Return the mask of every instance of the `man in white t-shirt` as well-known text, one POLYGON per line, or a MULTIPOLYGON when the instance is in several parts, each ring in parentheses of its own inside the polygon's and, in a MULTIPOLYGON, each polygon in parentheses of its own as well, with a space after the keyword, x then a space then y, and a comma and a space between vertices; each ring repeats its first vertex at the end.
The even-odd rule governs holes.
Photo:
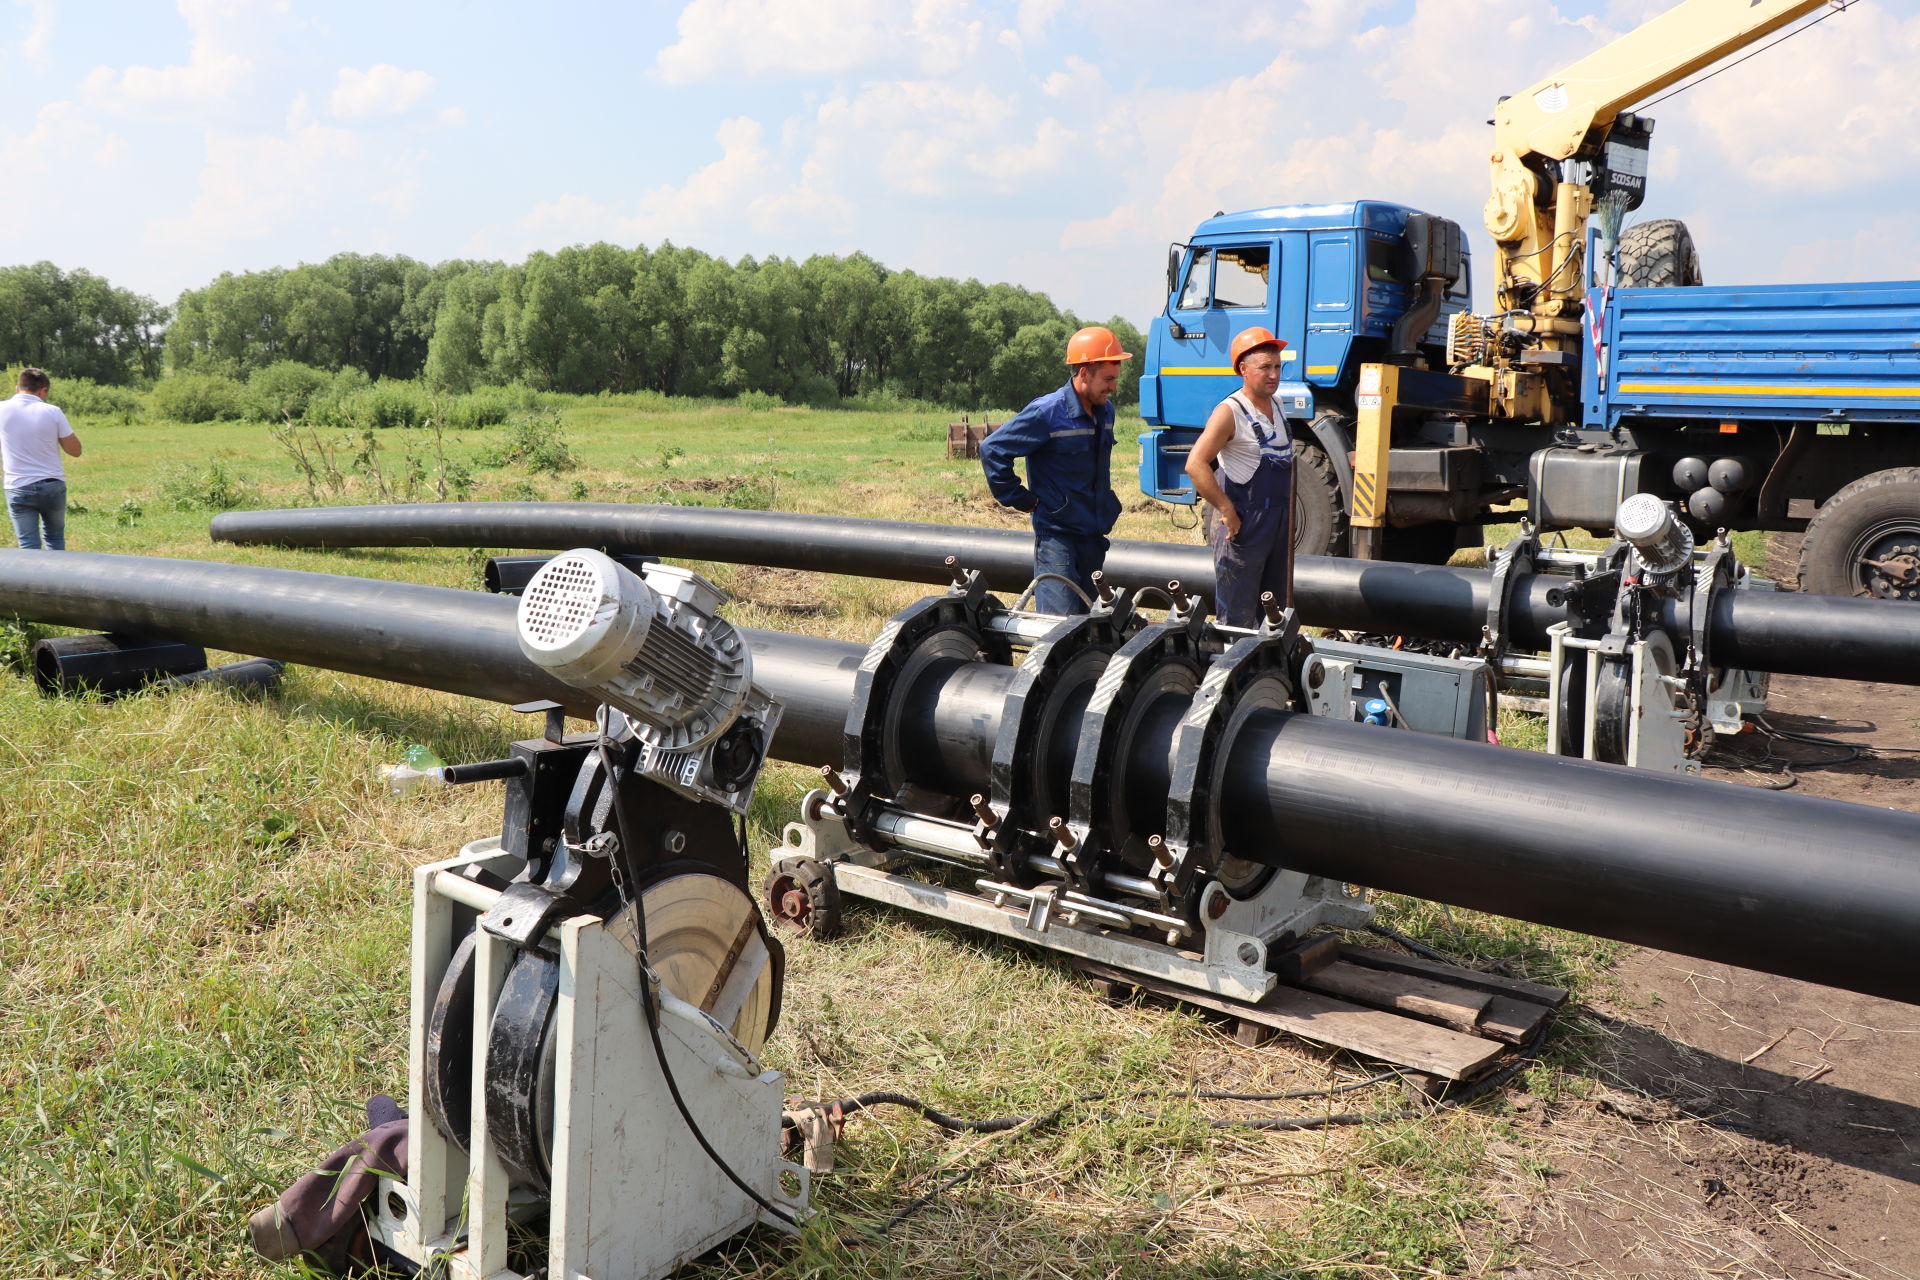
POLYGON ((0 403, 0 467, 3 471, 8 511, 21 549, 65 550, 64 529, 67 490, 61 453, 77 458, 81 456, 82 444, 61 410, 47 402, 51 383, 46 372, 28 367, 20 372, 15 395, 0 403))

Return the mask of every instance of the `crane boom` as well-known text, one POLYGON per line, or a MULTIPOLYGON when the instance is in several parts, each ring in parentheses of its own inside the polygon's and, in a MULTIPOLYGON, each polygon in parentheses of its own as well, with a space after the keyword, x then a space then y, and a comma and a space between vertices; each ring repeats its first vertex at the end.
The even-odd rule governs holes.
MULTIPOLYGON (((1604 149, 1624 111, 1820 8, 1833 0, 1686 0, 1602 48, 1497 104, 1491 165, 1492 191, 1484 212, 1485 224, 1495 243, 1496 297, 1502 311, 1527 310, 1542 320, 1568 316, 1585 291, 1584 272, 1570 268, 1584 249, 1582 232, 1595 200, 1590 185, 1566 181, 1554 163, 1571 159, 1602 161, 1604 149)), ((1644 147, 1645 126, 1630 117, 1625 122, 1644 147)), ((1572 325, 1535 328, 1555 346, 1553 330, 1572 325)))

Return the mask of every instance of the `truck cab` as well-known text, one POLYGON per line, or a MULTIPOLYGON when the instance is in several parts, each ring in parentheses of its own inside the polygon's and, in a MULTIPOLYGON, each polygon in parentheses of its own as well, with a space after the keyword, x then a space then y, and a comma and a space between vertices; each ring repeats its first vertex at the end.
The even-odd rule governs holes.
MULTIPOLYGON (((1315 420, 1326 412, 1350 418, 1360 365, 1386 359, 1394 326, 1412 305, 1416 290, 1407 252, 1408 219, 1425 216, 1407 206, 1366 200, 1337 204, 1278 206, 1216 216, 1200 223, 1189 240, 1169 250, 1167 302, 1150 324, 1140 395, 1142 417, 1150 428, 1141 435, 1141 488, 1151 496, 1179 504, 1196 501, 1183 469, 1187 453, 1214 407, 1240 385, 1226 355, 1233 335, 1252 325, 1264 325, 1286 342, 1278 397, 1298 439, 1319 444, 1344 482, 1350 485, 1350 432, 1342 439, 1315 420)), ((1470 305, 1470 275, 1463 267, 1420 344, 1432 367, 1443 367, 1448 317, 1470 305)))

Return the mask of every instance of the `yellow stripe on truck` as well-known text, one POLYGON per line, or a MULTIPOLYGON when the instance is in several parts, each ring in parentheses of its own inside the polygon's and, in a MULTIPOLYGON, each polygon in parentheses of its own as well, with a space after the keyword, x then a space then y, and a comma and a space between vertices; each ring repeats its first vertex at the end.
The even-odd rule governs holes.
POLYGON ((1796 397, 1808 396, 1831 397, 1870 397, 1897 398, 1920 397, 1920 387, 1766 386, 1743 387, 1720 384, 1684 384, 1622 383, 1618 389, 1620 394, 1741 395, 1796 397))
MULTIPOLYGON (((1234 376, 1235 371, 1230 367, 1183 366, 1179 367, 1162 367, 1159 372, 1162 376, 1189 375, 1234 376)), ((1338 371, 1338 365, 1324 365, 1322 366, 1308 366, 1305 371, 1309 375, 1332 375, 1338 371)))

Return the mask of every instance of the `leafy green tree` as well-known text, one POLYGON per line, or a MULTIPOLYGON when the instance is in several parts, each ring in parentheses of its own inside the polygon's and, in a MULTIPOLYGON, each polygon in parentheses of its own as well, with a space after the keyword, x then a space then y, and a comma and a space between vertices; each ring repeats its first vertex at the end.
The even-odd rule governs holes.
POLYGON ((49 261, 0 269, 0 366, 37 365, 64 377, 84 377, 107 385, 154 378, 160 372, 163 330, 168 313, 151 299, 112 286, 108 281, 83 270, 64 272, 49 261))

